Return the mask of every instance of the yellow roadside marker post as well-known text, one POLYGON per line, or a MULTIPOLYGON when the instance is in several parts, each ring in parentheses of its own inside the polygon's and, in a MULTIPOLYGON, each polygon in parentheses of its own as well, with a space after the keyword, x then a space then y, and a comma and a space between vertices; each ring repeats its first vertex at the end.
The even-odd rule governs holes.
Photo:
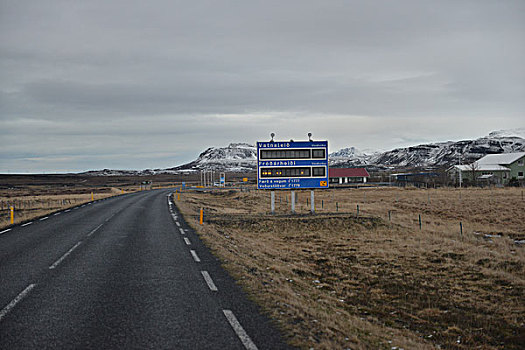
POLYGON ((200 212, 200 223, 202 226, 203 222, 203 217, 204 211, 201 207, 200 212))
POLYGON ((91 193, 91 201, 95 200, 94 199, 94 195, 92 191, 91 193))
POLYGON ((10 218, 11 224, 14 224, 14 206, 11 206, 10 209, 10 218))

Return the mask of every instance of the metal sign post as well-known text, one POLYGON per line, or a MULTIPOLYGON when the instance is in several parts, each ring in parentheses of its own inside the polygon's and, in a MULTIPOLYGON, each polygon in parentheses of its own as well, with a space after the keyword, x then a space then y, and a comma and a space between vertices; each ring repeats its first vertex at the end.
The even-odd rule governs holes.
POLYGON ((258 189, 293 189, 316 188, 328 188, 328 141, 311 141, 295 142, 291 141, 289 142, 257 142, 258 189))
MULTIPOLYGON (((274 197, 273 190, 278 189, 291 189, 291 207, 292 213, 295 213, 296 198, 294 189, 312 189, 319 188, 324 189, 328 188, 328 141, 312 141, 310 132, 308 141, 273 141, 273 132, 271 141, 265 142, 257 142, 257 188, 272 190, 272 214, 274 210, 274 197)), ((315 210, 314 195, 312 190, 311 195, 311 210, 313 214, 315 210)))

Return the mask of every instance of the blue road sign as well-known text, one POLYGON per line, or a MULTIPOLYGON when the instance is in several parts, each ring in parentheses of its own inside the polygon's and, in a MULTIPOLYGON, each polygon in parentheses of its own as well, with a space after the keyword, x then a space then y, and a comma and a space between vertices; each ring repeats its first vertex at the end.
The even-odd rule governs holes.
POLYGON ((324 141, 276 142, 257 142, 257 167, 258 189, 296 189, 319 188, 328 188, 328 142, 324 141))

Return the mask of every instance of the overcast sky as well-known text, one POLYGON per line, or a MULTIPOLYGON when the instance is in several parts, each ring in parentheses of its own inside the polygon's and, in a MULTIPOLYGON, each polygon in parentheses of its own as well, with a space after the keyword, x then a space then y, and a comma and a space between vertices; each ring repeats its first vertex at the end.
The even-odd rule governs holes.
POLYGON ((305 139, 309 131, 317 139, 328 139, 331 151, 352 146, 362 149, 388 149, 428 142, 477 138, 495 130, 525 127, 525 1, 304 1, 136 1, 0 0, 0 172, 61 172, 108 168, 115 169, 166 168, 194 160, 206 147, 269 139, 269 133, 276 132, 276 139, 305 139))

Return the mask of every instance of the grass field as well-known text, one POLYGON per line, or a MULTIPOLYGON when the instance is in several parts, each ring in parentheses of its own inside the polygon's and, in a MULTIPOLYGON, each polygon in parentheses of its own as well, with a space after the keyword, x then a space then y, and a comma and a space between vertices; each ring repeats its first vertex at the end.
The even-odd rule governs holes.
POLYGON ((525 238, 525 203, 520 189, 444 189, 428 190, 387 188, 383 189, 333 189, 316 192, 316 215, 309 215, 310 191, 298 192, 297 215, 289 215, 290 201, 289 192, 277 192, 276 215, 269 215, 270 193, 263 191, 240 192, 236 191, 185 192, 176 203, 190 223, 248 292, 283 329, 290 343, 304 349, 371 348, 522 349, 525 342, 525 247, 519 243, 525 238), (198 210, 205 207, 206 221, 201 227, 198 222, 198 210), (464 229, 461 236, 460 221, 464 229))
MULTIPOLYGON (((10 207, 14 206, 15 223, 19 223, 43 216, 55 211, 61 210, 86 203, 91 201, 92 197, 91 192, 67 194, 60 194, 24 195, 19 192, 17 196, 13 196, 10 192, 6 196, 6 191, 0 191, 0 228, 9 226, 11 224, 10 211, 10 207)), ((122 190, 114 188, 97 188, 93 190, 93 200, 96 200, 124 193, 122 190)))
POLYGON ((79 174, 60 174, 8 175, 2 174, 0 178, 0 229, 10 225, 10 206, 15 206, 15 223, 31 220, 35 218, 47 215, 52 212, 85 203, 90 201, 92 192, 95 200, 124 193, 134 192, 141 189, 141 184, 145 181, 151 182, 151 187, 155 188, 168 187, 174 187, 182 181, 189 183, 198 181, 198 175, 190 175, 186 176, 163 174, 147 176, 90 176, 79 174))

